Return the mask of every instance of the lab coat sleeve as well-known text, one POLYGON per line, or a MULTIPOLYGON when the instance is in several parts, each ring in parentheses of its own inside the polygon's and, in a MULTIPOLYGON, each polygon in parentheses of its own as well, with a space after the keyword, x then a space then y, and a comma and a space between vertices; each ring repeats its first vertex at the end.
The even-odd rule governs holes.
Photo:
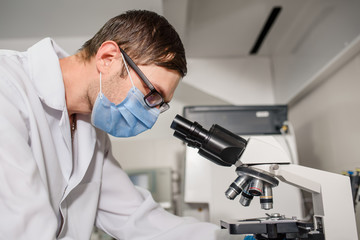
POLYGON ((120 167, 118 163, 109 152, 104 162, 102 186, 96 225, 101 229, 117 239, 132 240, 170 240, 191 240, 204 239, 211 240, 216 238, 215 233, 220 227, 206 222, 201 222, 189 217, 179 217, 169 213, 160 207, 153 199, 150 193, 144 189, 135 187, 126 174, 120 167))
POLYGON ((15 102, 19 102, 19 92, 15 91, 13 86, 8 86, 9 82, 4 81, 3 76, 0 70, 0 174, 0 239, 15 239, 19 240, 24 239, 55 239, 57 225, 56 216, 50 204, 49 199, 44 186, 41 180, 37 166, 32 154, 29 144, 29 132, 24 118, 15 102))

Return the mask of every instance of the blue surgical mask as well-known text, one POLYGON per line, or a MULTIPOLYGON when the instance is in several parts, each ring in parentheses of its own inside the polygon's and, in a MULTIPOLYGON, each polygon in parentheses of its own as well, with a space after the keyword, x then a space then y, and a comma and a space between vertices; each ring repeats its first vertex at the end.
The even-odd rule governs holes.
POLYGON ((94 105, 92 112, 91 121, 94 126, 116 137, 129 137, 137 135, 151 128, 155 123, 160 113, 159 109, 155 108, 149 108, 143 100, 144 96, 140 90, 135 87, 125 61, 124 62, 133 86, 129 91, 125 99, 120 104, 116 105, 108 100, 105 95, 101 91, 101 72, 100 75, 100 91, 94 105))

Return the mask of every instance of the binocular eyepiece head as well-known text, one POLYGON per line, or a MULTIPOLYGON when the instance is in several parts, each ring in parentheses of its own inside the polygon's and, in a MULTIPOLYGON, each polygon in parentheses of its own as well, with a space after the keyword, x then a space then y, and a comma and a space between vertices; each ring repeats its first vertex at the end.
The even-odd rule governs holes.
POLYGON ((246 147, 247 141, 239 136, 215 124, 208 131, 202 127, 199 123, 190 121, 177 114, 170 127, 175 130, 174 136, 186 143, 190 147, 197 148, 199 149, 198 153, 202 156, 215 163, 222 166, 230 166, 236 163, 236 162, 240 157, 246 147))

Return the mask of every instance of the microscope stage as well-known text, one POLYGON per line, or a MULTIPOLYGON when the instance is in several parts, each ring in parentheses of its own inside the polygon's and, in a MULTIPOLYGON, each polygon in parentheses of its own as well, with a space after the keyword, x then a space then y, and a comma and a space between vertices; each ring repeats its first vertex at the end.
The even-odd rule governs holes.
POLYGON ((267 217, 247 219, 244 220, 226 221, 221 220, 221 229, 228 229, 230 234, 252 234, 273 239, 324 239, 322 234, 318 232, 313 232, 313 223, 309 223, 300 221, 295 219, 287 218, 278 214, 267 217))

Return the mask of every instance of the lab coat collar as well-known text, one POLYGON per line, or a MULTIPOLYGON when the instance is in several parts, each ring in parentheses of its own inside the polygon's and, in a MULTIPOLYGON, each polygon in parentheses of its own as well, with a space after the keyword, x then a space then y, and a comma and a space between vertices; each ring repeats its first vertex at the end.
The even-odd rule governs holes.
POLYGON ((62 110, 66 107, 65 96, 64 82, 63 81, 62 74, 59 62, 59 59, 69 56, 65 51, 61 48, 50 38, 45 38, 34 45, 28 49, 29 59, 29 69, 31 77, 37 93, 40 98, 44 103, 50 107, 58 110, 62 110))
MULTIPOLYGON (((63 112, 60 122, 61 131, 69 151, 72 152, 68 118, 65 97, 65 90, 59 60, 61 58, 67 57, 69 55, 63 50, 50 38, 45 38, 28 49, 29 63, 29 71, 35 89, 41 101, 50 107, 63 112)), ((78 155, 77 162, 73 165, 76 169, 72 176, 64 198, 81 180, 84 176, 91 160, 93 156, 94 152, 88 149, 94 149, 96 141, 96 133, 94 128, 90 124, 90 117, 78 115, 77 128, 79 138, 78 155)))

